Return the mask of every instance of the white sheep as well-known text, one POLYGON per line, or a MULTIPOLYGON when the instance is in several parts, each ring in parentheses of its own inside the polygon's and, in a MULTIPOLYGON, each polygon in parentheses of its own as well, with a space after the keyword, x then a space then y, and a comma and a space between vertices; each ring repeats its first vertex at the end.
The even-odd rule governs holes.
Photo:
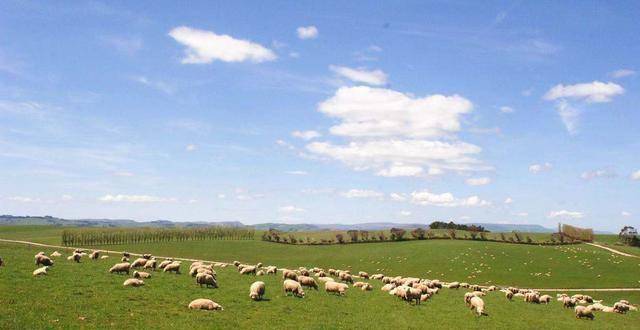
POLYGON ((43 266, 33 271, 33 276, 36 276, 47 275, 47 271, 49 267, 50 266, 43 266))
POLYGON ((347 284, 331 281, 327 281, 329 282, 325 282, 325 291, 329 293, 336 293, 340 295, 345 295, 348 288, 349 288, 347 284))
POLYGON ((114 272, 119 274, 123 272, 125 272, 128 274, 129 274, 130 268, 130 264, 127 262, 122 262, 124 263, 119 263, 114 265, 114 266, 109 269, 109 273, 114 273, 114 272))
POLYGON ((200 299, 196 299, 191 302, 188 306, 189 309, 193 309, 212 310, 224 310, 222 306, 217 303, 212 301, 212 300, 201 298, 200 299))
POLYGON ((198 284, 202 287, 203 283, 207 287, 212 286, 210 287, 216 288, 218 287, 216 279, 214 276, 206 273, 198 273, 196 277, 196 283, 198 284))
POLYGON ((250 293, 249 295, 252 300, 262 300, 262 298, 265 293, 265 283, 261 281, 255 281, 250 287, 250 293))
POLYGON ((142 286, 145 284, 142 280, 134 278, 131 278, 124 281, 123 286, 128 286, 137 287, 142 286))
POLYGON ((151 274, 147 272, 134 271, 133 273, 133 277, 136 278, 150 278, 151 276, 151 274))
POLYGON ((290 292, 295 296, 303 298, 305 294, 303 290, 301 284, 296 281, 290 279, 286 279, 283 283, 283 287, 285 295, 286 295, 290 292))
POLYGON ((166 265, 163 271, 166 272, 175 272, 176 274, 180 274, 180 266, 181 266, 180 262, 175 261, 170 264, 166 265))
POLYGON ((480 297, 474 296, 470 299, 469 303, 471 310, 475 310, 478 316, 487 315, 485 311, 484 312, 485 306, 484 302, 480 297))
POLYGON ((576 315, 576 318, 580 319, 581 318, 588 318, 592 320, 595 318, 592 308, 588 306, 576 306, 574 310, 576 315))

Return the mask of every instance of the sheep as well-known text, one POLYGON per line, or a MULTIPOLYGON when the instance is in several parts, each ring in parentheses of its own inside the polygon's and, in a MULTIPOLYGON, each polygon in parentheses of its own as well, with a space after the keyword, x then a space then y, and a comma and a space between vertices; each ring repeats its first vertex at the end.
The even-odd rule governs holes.
POLYGON ((475 310, 478 316, 487 315, 488 315, 484 310, 485 306, 484 302, 480 297, 474 296, 470 299, 469 303, 471 310, 475 310))
POLYGON ((367 284, 366 282, 359 281, 354 283, 353 282, 353 287, 361 287, 367 284))
POLYGON ((240 274, 249 274, 256 275, 256 267, 254 266, 249 266, 245 267, 240 270, 240 274))
POLYGON ((390 277, 386 276, 384 276, 381 280, 384 284, 388 284, 392 282, 391 281, 392 279, 390 277))
POLYGON ((505 297, 509 300, 511 301, 512 300, 514 295, 512 291, 508 291, 505 293, 505 297))
POLYGON ((448 284, 448 288, 453 289, 457 289, 461 287, 461 286, 459 282, 452 282, 448 284))
POLYGON ((34 255, 34 258, 36 258, 41 255, 45 255, 45 252, 43 251, 41 251, 37 253, 34 255))
POLYGON ((260 262, 259 261, 256 265, 257 268, 261 268, 263 265, 264 264, 260 262))
POLYGON ((382 286, 381 290, 387 292, 392 290, 395 289, 396 285, 392 283, 389 283, 382 286))
POLYGON ((129 263, 125 262, 124 263, 120 263, 116 264, 112 267, 109 269, 109 273, 114 273, 114 272, 119 274, 122 272, 126 272, 128 275, 131 267, 129 263))
POLYGON ((404 299, 410 303, 415 300, 415 305, 420 304, 420 300, 422 293, 422 291, 418 289, 409 287, 407 287, 406 286, 404 299))
POLYGON ((255 281, 250 287, 250 291, 249 295, 251 299, 255 301, 262 300, 262 298, 265 293, 265 283, 261 281, 255 281))
POLYGON ((369 277, 372 279, 377 280, 381 280, 384 276, 383 274, 374 274, 369 277))
POLYGON ((348 290, 348 285, 343 283, 340 283, 332 281, 327 281, 329 282, 325 282, 325 292, 330 293, 336 293, 339 295, 344 295, 346 294, 346 290, 348 290))
POLYGON ((146 264, 147 260, 148 259, 143 258, 139 258, 135 260, 133 261, 135 262, 131 263, 131 268, 135 268, 144 266, 146 264))
POLYGON ((60 257, 63 255, 57 251, 55 251, 49 256, 54 257, 60 257))
POLYGON ((35 265, 38 266, 42 265, 45 266, 53 266, 54 262, 48 257, 43 254, 39 254, 35 256, 35 265))
POLYGON ((196 277, 196 283, 200 285, 201 288, 203 284, 207 287, 212 286, 210 287, 217 288, 218 288, 217 282, 214 276, 209 274, 203 273, 199 273, 196 277))
POLYGON ((133 273, 133 277, 136 278, 150 278, 151 276, 151 274, 147 272, 143 272, 135 271, 133 273))
POLYGON ((49 267, 50 266, 43 266, 33 271, 33 276, 47 275, 47 271, 49 267))
POLYGON ((204 264, 202 261, 197 261, 193 262, 190 266, 190 269, 192 269, 200 266, 204 264))
POLYGON ((539 295, 535 293, 530 292, 525 294, 524 299, 525 302, 535 303, 539 303, 539 295))
POLYGON ((260 270, 256 272, 256 276, 263 276, 265 275, 265 271, 264 270, 260 270))
POLYGON ((367 272, 361 271, 359 273, 358 271, 358 276, 365 279, 369 279, 369 274, 367 272))
POLYGON ((93 251, 90 255, 91 256, 89 256, 91 260, 95 260, 99 259, 100 253, 100 251, 96 250, 97 251, 93 251))
POLYGON ((335 269, 328 269, 329 274, 335 276, 339 275, 338 274, 335 269))
POLYGON ((367 283, 365 283, 365 284, 361 286, 361 290, 364 291, 371 291, 373 290, 373 286, 371 284, 367 283))
POLYGON ((540 303, 549 304, 551 301, 552 297, 549 295, 543 295, 538 298, 539 302, 540 303))
POLYGON ((318 290, 318 286, 317 283, 314 278, 307 276, 298 276, 298 282, 304 287, 311 287, 317 290, 318 290))
POLYGON ((217 303, 212 301, 212 300, 200 298, 201 299, 196 299, 189 303, 188 308, 191 309, 214 310, 224 310, 222 306, 217 303))
POLYGON ((296 281, 297 281, 298 277, 298 275, 294 272, 290 270, 283 270, 283 279, 290 279, 296 281))
POLYGON ((132 257, 129 255, 131 254, 125 251, 124 253, 123 251, 123 257, 128 258, 132 257))
POLYGON ((123 256, 121 259, 121 262, 128 262, 130 261, 128 257, 123 256))
POLYGON ((302 268, 304 269, 300 269, 299 272, 299 274, 303 276, 308 276, 306 277, 310 276, 310 272, 306 269, 302 268))
POLYGON ((290 291, 294 296, 302 298, 304 297, 305 293, 303 290, 301 285, 297 281, 289 279, 285 279, 283 283, 283 287, 285 295, 289 295, 288 294, 290 291))
POLYGON ((82 254, 74 253, 74 254, 68 257, 67 256, 67 260, 74 261, 79 264, 82 256, 82 254))
POLYGON ((571 298, 567 296, 568 297, 563 297, 563 307, 567 308, 571 308, 576 307, 577 303, 577 300, 573 298, 571 298))
POLYGON ((318 280, 322 282, 326 282, 335 281, 333 278, 329 277, 319 277, 318 280))
POLYGON ((145 269, 151 269, 155 271, 157 267, 157 260, 154 258, 152 258, 147 261, 143 267, 145 269))
POLYGON ((349 274, 345 272, 341 272, 340 274, 339 272, 339 279, 344 282, 353 283, 354 283, 352 276, 352 275, 349 274))
POLYGON ((616 302, 613 307, 614 310, 619 313, 625 313, 629 311, 629 306, 630 305, 619 302, 616 302))
POLYGON ((108 255, 104 255, 99 258, 102 260, 107 259, 110 257, 108 255))
POLYGON ((167 259, 163 261, 158 265, 158 268, 163 269, 169 264, 171 264, 173 261, 173 259, 167 259))
POLYGON ((233 265, 237 267, 238 266, 241 264, 239 261, 233 261, 233 265))
POLYGON ((428 300, 431 296, 430 294, 422 294, 420 297, 420 302, 424 302, 428 300))
POLYGON ((268 266, 266 269, 266 274, 276 274, 277 272, 277 267, 275 266, 268 266))
POLYGON ((152 255, 150 254, 143 254, 142 258, 147 259, 147 260, 152 258, 152 255))
POLYGON ((173 272, 177 274, 180 274, 180 266, 181 266, 180 262, 177 262, 175 261, 170 264, 165 266, 165 267, 163 271, 166 272, 173 272))
POLYGON ((576 315, 576 318, 580 319, 583 318, 588 318, 592 320, 595 318, 595 317, 592 310, 593 309, 588 306, 576 306, 574 310, 576 315))
POLYGON ((124 281, 123 286, 128 286, 137 287, 142 286, 145 284, 142 280, 134 278, 131 278, 124 281))

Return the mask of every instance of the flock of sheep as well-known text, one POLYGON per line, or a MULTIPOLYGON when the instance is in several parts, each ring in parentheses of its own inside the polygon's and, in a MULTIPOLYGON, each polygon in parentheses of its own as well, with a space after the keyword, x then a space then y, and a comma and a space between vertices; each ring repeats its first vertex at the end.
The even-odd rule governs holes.
MULTIPOLYGON (((313 268, 300 267, 296 270, 288 269, 279 269, 275 266, 249 265, 235 261, 231 264, 217 262, 209 264, 197 260, 189 266, 189 275, 195 278, 197 285, 218 288, 217 274, 213 267, 224 268, 233 265, 241 275, 251 275, 255 276, 276 275, 278 271, 282 272, 284 294, 301 298, 305 296, 304 288, 319 289, 319 283, 323 283, 324 289, 327 293, 345 296, 350 285, 363 291, 373 291, 373 286, 368 280, 379 280, 382 284, 381 290, 410 303, 419 304, 430 299, 442 289, 468 289, 463 298, 466 306, 479 316, 487 315, 482 297, 493 291, 501 291, 510 302, 515 298, 522 298, 525 303, 548 304, 554 300, 550 295, 544 295, 534 290, 511 287, 483 286, 461 282, 449 282, 400 276, 392 277, 381 274, 369 274, 361 271, 355 276, 348 270, 313 268), (356 282, 354 278, 361 280, 356 282)), ((109 273, 124 273, 134 276, 124 281, 123 285, 136 287, 145 285, 143 280, 151 277, 150 271, 160 270, 180 274, 181 262, 169 258, 160 262, 150 254, 145 254, 131 262, 129 253, 124 252, 121 261, 109 269, 109 273)), ((576 318, 594 319, 594 311, 625 314, 629 311, 637 311, 637 306, 626 300, 620 300, 612 306, 603 305, 601 300, 595 300, 588 295, 578 294, 571 296, 564 294, 558 294, 556 300, 562 303, 563 307, 574 309, 576 318)), ((46 275, 49 267, 53 265, 53 260, 40 251, 35 257, 36 266, 43 266, 33 271, 34 276, 46 275)), ((193 301, 187 306, 191 309, 223 310, 223 306, 211 300, 202 298, 193 301)), ((77 248, 67 259, 79 263, 84 256, 93 259, 108 259, 107 255, 100 256, 100 251, 94 251, 89 254, 77 248)), ((253 300, 262 300, 266 290, 265 282, 256 281, 249 287, 249 297, 253 300)), ((62 257, 58 251, 52 253, 50 257, 62 257)))

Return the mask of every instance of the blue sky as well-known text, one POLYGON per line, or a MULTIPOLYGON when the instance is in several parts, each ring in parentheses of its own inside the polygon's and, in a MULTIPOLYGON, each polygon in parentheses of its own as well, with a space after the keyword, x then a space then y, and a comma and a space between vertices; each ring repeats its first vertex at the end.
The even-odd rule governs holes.
POLYGON ((0 213, 62 216, 70 218, 114 218, 262 222, 350 223, 380 221, 428 223, 435 220, 540 224, 551 227, 561 222, 614 231, 626 224, 638 223, 640 187, 639 97, 640 43, 638 38, 640 5, 633 2, 552 1, 520 2, 413 2, 372 4, 368 2, 235 2, 231 3, 191 2, 188 6, 167 2, 51 2, 5 1, 0 7, 0 213))

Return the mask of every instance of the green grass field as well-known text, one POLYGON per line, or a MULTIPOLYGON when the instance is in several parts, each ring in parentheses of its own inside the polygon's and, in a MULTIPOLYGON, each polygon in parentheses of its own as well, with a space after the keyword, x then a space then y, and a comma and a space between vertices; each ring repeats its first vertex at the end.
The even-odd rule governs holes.
MULTIPOLYGON (((595 321, 576 320, 571 310, 564 309, 555 300, 549 306, 527 304, 521 301, 508 302, 500 292, 491 293, 484 298, 489 316, 480 318, 474 316, 463 304, 464 290, 443 290, 431 300, 419 306, 410 305, 379 290, 381 283, 373 280, 374 292, 364 292, 351 288, 346 297, 331 296, 322 291, 306 290, 307 296, 303 299, 283 296, 280 275, 259 277, 267 284, 267 301, 253 302, 248 297, 248 287, 256 279, 252 276, 241 276, 232 268, 218 269, 220 289, 199 288, 188 274, 177 275, 155 272, 142 288, 126 288, 121 285, 128 276, 108 274, 106 270, 120 258, 114 255, 110 259, 97 261, 84 260, 79 265, 60 257, 47 277, 35 278, 30 274, 34 270, 33 255, 41 250, 49 254, 54 250, 0 242, 0 254, 7 264, 0 269, 0 306, 0 329, 42 328, 146 327, 163 328, 272 328, 276 326, 283 328, 423 328, 429 325, 439 328, 572 328, 578 326, 588 328, 632 328, 640 324, 640 311, 625 315, 598 313, 595 321), (209 298, 224 306, 224 311, 208 312, 187 310, 186 305, 195 298, 209 298)), ((434 240, 321 246, 295 246, 256 241, 200 241, 108 246, 103 248, 170 256, 230 262, 235 259, 249 263, 261 262, 282 267, 315 266, 327 268, 346 268, 397 275, 464 281, 481 284, 495 284, 542 288, 565 287, 573 288, 640 287, 640 259, 617 256, 601 249, 585 245, 550 247, 471 241, 434 240)), ((27 240, 59 245, 59 228, 41 227, 0 227, 0 238, 27 240)), ((640 292, 593 292, 592 296, 609 304, 623 298, 640 303, 640 292)))

